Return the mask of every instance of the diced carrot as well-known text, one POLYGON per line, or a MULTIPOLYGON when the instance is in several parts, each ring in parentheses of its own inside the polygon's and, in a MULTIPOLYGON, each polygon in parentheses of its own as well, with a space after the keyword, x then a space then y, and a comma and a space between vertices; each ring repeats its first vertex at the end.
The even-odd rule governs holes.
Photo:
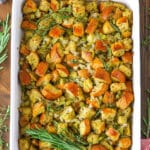
POLYGON ((82 55, 81 53, 82 56, 81 56, 84 60, 88 62, 92 62, 93 58, 93 56, 92 52, 88 51, 82 51, 82 55))
POLYGON ((29 74, 26 70, 20 70, 19 74, 19 78, 21 83, 21 85, 29 85, 31 82, 31 78, 29 74))
POLYGON ((30 54, 30 50, 25 46, 27 45, 21 44, 20 51, 19 49, 20 54, 24 55, 25 56, 29 55, 30 54))
POLYGON ((103 103, 108 104, 110 104, 114 102, 114 94, 110 92, 106 91, 103 98, 103 103))
POLYGON ((113 6, 108 6, 104 8, 103 7, 102 13, 103 14, 101 14, 103 19, 106 20, 107 20, 110 15, 111 15, 114 8, 113 6))
POLYGON ((92 145, 91 150, 109 150, 102 145, 98 144, 97 144, 96 145, 92 145))
POLYGON ((61 47, 60 43, 55 43, 52 48, 50 53, 51 59, 52 62, 56 63, 60 63, 62 60, 61 47))
POLYGON ((98 51, 106 52, 107 50, 107 48, 103 41, 99 40, 97 40, 95 44, 95 50, 100 50, 98 51))
POLYGON ((37 29, 37 25, 33 22, 27 20, 23 20, 22 24, 21 25, 22 29, 29 30, 36 30, 37 29))
POLYGON ((56 64, 56 68, 58 72, 61 77, 68 77, 69 76, 69 72, 67 68, 65 68, 67 67, 61 64, 56 64))
POLYGON ((48 63, 46 62, 40 62, 37 67, 35 73, 39 76, 41 77, 44 76, 48 69, 48 63))
POLYGON ((100 102, 99 104, 98 100, 93 100, 87 99, 86 101, 86 105, 87 103, 90 107, 98 109, 99 107, 100 109, 100 102))
POLYGON ((132 82, 130 81, 128 81, 125 83, 127 88, 126 87, 126 91, 132 92, 133 90, 132 86, 132 82))
POLYGON ((84 28, 83 24, 78 22, 79 23, 74 24, 73 27, 73 33, 75 36, 82 37, 84 33, 84 28))
POLYGON ((71 54, 67 54, 65 58, 65 60, 68 66, 73 67, 78 65, 78 58, 75 56, 71 54))
POLYGON ((94 73, 94 77, 102 81, 103 82, 104 82, 108 84, 112 83, 111 82, 110 73, 105 70, 101 68, 97 68, 94 73))
POLYGON ((66 89, 67 90, 75 96, 77 96, 79 92, 79 88, 77 84, 73 82, 70 82, 65 84, 64 89, 66 89))
POLYGON ((126 52, 122 57, 123 62, 126 63, 130 63, 130 65, 133 61, 133 53, 131 52, 126 52))
POLYGON ((60 27, 58 26, 54 26, 49 32, 49 36, 54 37, 52 38, 57 38, 61 36, 64 32, 64 30, 60 27))
POLYGON ((98 20, 94 18, 91 18, 88 24, 86 29, 86 33, 90 34, 94 33, 98 25, 98 20))
POLYGON ((121 109, 125 109, 131 104, 134 99, 133 93, 132 92, 124 91, 121 97, 116 103, 117 107, 119 107, 121 109))
POLYGON ((92 68, 95 69, 99 68, 103 68, 104 66, 102 62, 99 58, 96 57, 93 61, 92 64, 92 68))
POLYGON ((41 91, 42 95, 49 100, 54 100, 58 98, 62 95, 62 90, 58 89, 52 85, 50 84, 46 84, 48 85, 45 85, 43 89, 41 91))
POLYGON ((120 82, 124 83, 126 79, 126 78, 125 74, 120 71, 121 70, 115 69, 114 69, 111 74, 112 79, 113 79, 120 82))
POLYGON ((90 75, 87 69, 82 69, 78 71, 78 75, 82 78, 89 78, 90 75))

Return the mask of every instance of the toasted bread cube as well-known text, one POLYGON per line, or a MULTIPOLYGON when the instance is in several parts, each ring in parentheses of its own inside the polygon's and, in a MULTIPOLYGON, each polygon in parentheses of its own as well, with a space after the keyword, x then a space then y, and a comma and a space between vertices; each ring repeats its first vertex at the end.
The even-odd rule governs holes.
POLYGON ((100 59, 96 57, 93 61, 92 64, 92 68, 96 70, 96 69, 101 68, 105 67, 104 66, 103 63, 100 59))
POLYGON ((90 18, 89 22, 85 31, 86 33, 90 34, 94 33, 98 25, 98 20, 94 18, 90 18))
POLYGON ((48 69, 48 63, 43 61, 41 62, 37 65, 37 67, 35 73, 39 76, 41 77, 44 76, 48 69))
POLYGON ((67 108, 66 106, 61 114, 60 119, 62 121, 68 122, 73 121, 71 120, 75 118, 75 114, 74 110, 71 106, 67 106, 67 108))
POLYGON ((41 11, 48 12, 50 8, 50 3, 46 0, 41 0, 40 3, 39 8, 41 11))
POLYGON ((26 1, 23 7, 23 13, 26 14, 32 13, 36 12, 37 8, 37 4, 32 0, 26 0, 26 1))
POLYGON ((133 93, 131 92, 124 91, 121 97, 116 103, 117 107, 119 107, 121 109, 125 109, 126 108, 133 102, 134 98, 133 93))
POLYGON ((88 143, 93 144, 98 144, 99 142, 99 135, 98 135, 94 133, 90 133, 87 138, 88 143))
POLYGON ((49 123, 50 119, 51 121, 51 116, 47 113, 42 113, 40 116, 40 120, 39 121, 41 125, 47 125, 45 124, 49 123))
POLYGON ((126 76, 123 74, 125 73, 123 73, 119 70, 118 69, 114 69, 111 73, 111 76, 113 80, 119 82, 124 83, 126 80, 126 76))
POLYGON ((132 141, 131 143, 131 138, 129 137, 123 137, 119 139, 119 147, 122 148, 127 149, 131 147, 132 141))
POLYGON ((48 142, 43 141, 39 141, 39 149, 47 149, 52 147, 52 145, 48 142))
POLYGON ((120 133, 116 130, 114 128, 110 127, 106 132, 106 134, 111 140, 115 142, 116 141, 119 139, 120 133))
POLYGON ((125 50, 124 46, 122 42, 116 42, 112 44, 111 47, 112 52, 114 56, 119 57, 123 55, 124 55, 125 51, 125 50))
POLYGON ((92 62, 93 58, 93 56, 92 52, 88 51, 82 51, 81 57, 87 62, 92 62))
POLYGON ((131 68, 128 67, 124 65, 120 65, 119 68, 120 71, 123 72, 129 79, 132 75, 132 71, 131 68))
POLYGON ((102 29, 104 34, 110 34, 114 32, 115 32, 114 28, 112 27, 109 21, 106 21, 103 25, 102 29))
POLYGON ((64 32, 64 31, 61 27, 57 26, 54 26, 49 32, 49 36, 53 38, 59 38, 64 32))
POLYGON ((124 90, 126 90, 127 87, 126 87, 125 83, 112 83, 110 86, 111 91, 115 93, 116 92, 124 90))
POLYGON ((85 14, 85 6, 81 4, 78 2, 73 2, 72 8, 73 12, 73 14, 75 17, 84 16, 85 14))
POLYGON ((104 146, 99 144, 94 144, 96 145, 92 145, 91 150, 107 150, 104 146))
POLYGON ((30 38, 30 39, 28 43, 28 46, 29 50, 34 51, 36 51, 40 45, 42 40, 42 39, 39 35, 35 34, 30 38))
POLYGON ((58 81, 59 77, 59 74, 57 70, 53 70, 52 73, 52 82, 54 82, 58 81))
POLYGON ((111 83, 110 73, 105 70, 101 68, 97 68, 94 73, 94 78, 101 82, 103 82, 109 84, 111 83))
POLYGON ((20 53, 21 54, 25 56, 26 56, 30 54, 30 51, 25 44, 21 44, 19 51, 20 53))
POLYGON ((56 64, 61 62, 64 54, 63 53, 62 48, 60 44, 61 43, 55 43, 52 48, 50 54, 50 58, 51 56, 50 61, 56 64))
POLYGON ((109 86, 107 85, 109 84, 103 83, 99 83, 98 85, 94 86, 94 87, 91 93, 89 94, 92 96, 97 97, 101 96, 107 91, 109 86))
POLYGON ((86 101, 86 105, 87 103, 90 107, 98 109, 99 107, 100 109, 100 103, 98 99, 94 99, 90 100, 92 99, 87 99, 86 101))
POLYGON ((69 71, 68 70, 64 65, 60 64, 56 64, 56 69, 61 77, 68 77, 69 75, 69 71))
POLYGON ((29 98, 31 102, 31 104, 33 104, 37 102, 37 101, 41 101, 41 100, 43 97, 40 92, 39 90, 35 89, 31 89, 29 93, 29 98))
POLYGON ((105 132, 105 122, 99 119, 95 120, 94 119, 91 123, 92 128, 96 134, 101 134, 104 130, 105 132))
POLYGON ((78 64, 78 57, 75 56, 71 54, 67 54, 65 58, 65 60, 68 66, 73 67, 77 66, 78 64))
POLYGON ((59 2, 56 0, 50 0, 50 6, 51 8, 54 12, 58 10, 59 8, 59 2))
POLYGON ((126 52, 122 57, 123 62, 126 63, 132 64, 133 60, 133 53, 131 52, 126 52))
POLYGON ((47 99, 50 100, 54 100, 58 98, 62 95, 62 90, 58 89, 52 85, 50 84, 46 84, 48 85, 45 85, 43 89, 41 91, 42 95, 47 99))
POLYGON ((116 115, 116 110, 112 108, 103 108, 101 111, 102 116, 102 120, 112 121, 116 115))
POLYGON ((91 92, 93 88, 93 83, 89 78, 83 81, 83 91, 87 93, 91 92))
POLYGON ((114 6, 110 5, 111 6, 107 6, 102 9, 102 14, 101 15, 103 20, 107 20, 110 15, 111 15, 114 8, 114 6))
POLYGON ((34 104, 32 110, 32 116, 35 117, 39 115, 40 115, 40 114, 45 112, 45 107, 43 103, 44 102, 38 102, 34 104))
POLYGON ((20 70, 19 73, 19 78, 21 85, 29 85, 31 82, 31 78, 29 73, 25 70, 20 70))
POLYGON ((125 83, 127 88, 126 91, 132 92, 133 91, 132 82, 130 81, 128 81, 125 83))
POLYGON ((132 49, 133 45, 132 39, 131 38, 127 38, 122 41, 124 46, 125 51, 130 51, 132 49))
POLYGON ((78 75, 82 78, 85 78, 86 79, 90 77, 90 74, 88 70, 86 69, 82 69, 78 71, 78 75))
POLYGON ((73 33, 75 36, 82 37, 84 34, 84 27, 82 23, 78 22, 79 23, 75 23, 73 26, 73 33))
POLYGON ((106 91, 103 98, 103 103, 108 104, 110 104, 114 102, 114 94, 108 91, 106 91))
POLYGON ((35 70, 39 63, 39 57, 37 53, 35 52, 31 52, 26 58, 32 69, 33 70, 35 70))
POLYGON ((19 149, 22 150, 29 150, 30 144, 29 140, 24 138, 20 138, 22 139, 19 139, 19 149))
POLYGON ((73 26, 74 18, 72 17, 73 18, 64 19, 62 25, 63 26, 67 28, 72 28, 73 26))
POLYGON ((37 29, 37 25, 33 22, 27 20, 23 20, 21 26, 22 29, 27 30, 36 30, 37 29))
POLYGON ((97 40, 95 44, 95 50, 97 50, 103 52, 107 52, 107 48, 103 41, 99 40, 97 40))
POLYGON ((36 86, 43 86, 49 83, 52 78, 52 74, 48 74, 44 75, 44 76, 39 78, 36 83, 36 86))
POLYGON ((91 130, 90 120, 88 119, 84 119, 86 120, 81 121, 80 126, 80 134, 81 136, 85 136, 89 134, 91 130))
POLYGON ((79 119, 90 119, 94 116, 96 112, 92 109, 88 107, 84 107, 86 106, 82 107, 81 108, 79 112, 79 119))
POLYGON ((116 24, 120 30, 121 32, 126 31, 129 29, 129 25, 128 18, 124 16, 125 17, 122 17, 118 19, 117 18, 116 24))

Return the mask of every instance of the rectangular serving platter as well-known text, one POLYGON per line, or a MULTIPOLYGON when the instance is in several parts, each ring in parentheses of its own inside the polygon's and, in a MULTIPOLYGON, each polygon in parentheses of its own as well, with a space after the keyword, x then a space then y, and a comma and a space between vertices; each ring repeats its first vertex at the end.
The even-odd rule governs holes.
MULTIPOLYGON (((20 42, 22 38, 22 32, 20 26, 22 19, 22 8, 23 2, 26 0, 13 0, 12 11, 12 15, 11 36, 11 107, 10 128, 10 150, 18 150, 19 127, 19 115, 18 108, 21 100, 20 87, 18 79, 19 63, 19 48, 20 42)), ((134 4, 132 0, 112 0, 114 1, 123 3, 129 7, 133 12, 133 28, 132 32, 133 44, 133 54, 134 52, 133 59, 133 82, 134 94, 135 98, 133 106, 132 130, 132 137, 133 141, 131 150, 140 150, 141 148, 140 143, 141 134, 140 136, 141 128, 141 120, 140 116, 141 110, 140 111, 141 105, 141 93, 140 89, 141 84, 140 79, 140 38, 139 11, 139 1, 134 1, 134 4)))

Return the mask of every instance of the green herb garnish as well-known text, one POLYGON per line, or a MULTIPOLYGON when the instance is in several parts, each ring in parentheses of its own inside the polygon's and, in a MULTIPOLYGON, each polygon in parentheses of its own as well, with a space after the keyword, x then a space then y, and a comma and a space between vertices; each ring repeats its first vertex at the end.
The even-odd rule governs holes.
POLYGON ((5 148, 3 147, 8 148, 8 143, 6 142, 5 141, 3 137, 5 132, 6 133, 8 131, 8 127, 5 123, 9 116, 10 112, 10 107, 8 106, 6 107, 2 106, 4 107, 0 107, 0 150, 4 149, 5 148))
MULTIPOLYGON (((143 130, 142 132, 146 139, 147 138, 148 138, 150 134, 150 97, 148 97, 147 100, 147 118, 143 117, 143 121, 145 125, 146 129, 147 130, 143 130)), ((147 93, 150 94, 150 89, 147 89, 147 93)))
POLYGON ((64 138, 62 138, 62 136, 55 134, 50 133, 50 135, 47 131, 38 129, 33 129, 31 130, 26 130, 26 133, 32 137, 30 138, 36 139, 50 143, 51 143, 53 148, 57 148, 61 150, 81 150, 81 148, 79 147, 80 146, 68 140, 66 142, 64 138))
MULTIPOLYGON (((4 21, 0 21, 0 64, 2 64, 7 58, 8 57, 7 54, 6 50, 5 50, 8 43, 10 36, 10 32, 9 34, 10 29, 9 22, 9 15, 7 15, 6 19, 4 21)), ((0 70, 4 68, 2 67, 0 67, 0 70)))

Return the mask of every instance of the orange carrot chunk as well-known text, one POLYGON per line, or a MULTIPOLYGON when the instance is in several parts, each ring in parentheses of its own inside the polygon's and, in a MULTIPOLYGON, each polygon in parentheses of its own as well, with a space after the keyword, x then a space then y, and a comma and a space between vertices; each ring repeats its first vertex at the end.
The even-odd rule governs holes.
POLYGON ((26 20, 24 20, 21 25, 22 29, 29 30, 36 30, 37 29, 37 25, 33 22, 26 20))
POLYGON ((101 40, 97 40, 95 44, 95 49, 100 51, 105 52, 107 51, 107 48, 101 40))

